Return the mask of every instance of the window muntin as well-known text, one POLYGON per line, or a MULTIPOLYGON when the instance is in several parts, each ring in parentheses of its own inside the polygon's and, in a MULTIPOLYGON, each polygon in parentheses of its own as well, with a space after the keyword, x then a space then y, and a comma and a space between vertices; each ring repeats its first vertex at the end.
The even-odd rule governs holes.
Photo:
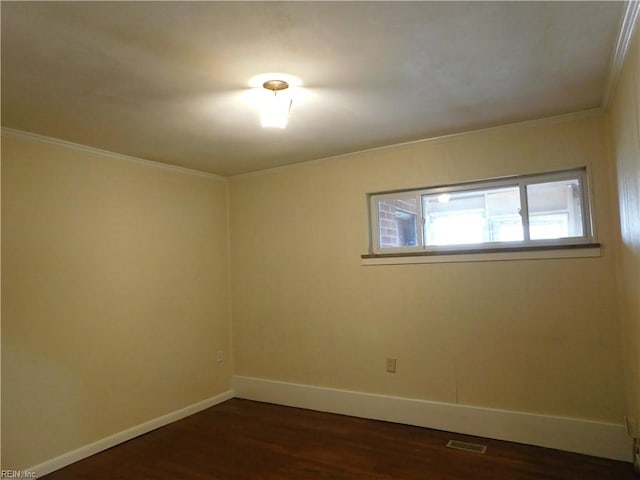
POLYGON ((430 252, 490 248, 588 243, 593 240, 587 193, 586 169, 574 170, 412 190, 369 195, 371 203, 371 253, 430 252))

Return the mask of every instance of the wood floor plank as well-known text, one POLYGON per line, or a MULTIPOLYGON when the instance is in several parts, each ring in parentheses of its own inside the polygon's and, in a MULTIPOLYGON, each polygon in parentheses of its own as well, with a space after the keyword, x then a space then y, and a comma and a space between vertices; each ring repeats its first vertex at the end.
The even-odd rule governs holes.
POLYGON ((446 480, 472 479, 477 480, 630 480, 636 478, 631 464, 554 450, 403 425, 318 412, 238 399, 232 399, 47 475, 46 480, 141 479, 245 480, 358 479, 385 480, 395 479, 446 480), (487 445, 486 454, 470 453, 445 447, 449 439, 487 445))

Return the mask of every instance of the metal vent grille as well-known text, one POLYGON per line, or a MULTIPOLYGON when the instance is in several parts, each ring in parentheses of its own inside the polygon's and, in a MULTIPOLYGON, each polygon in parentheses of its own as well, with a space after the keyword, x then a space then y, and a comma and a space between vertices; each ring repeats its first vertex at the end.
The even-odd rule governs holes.
POLYGON ((485 445, 476 444, 465 442, 450 440, 446 446, 452 448, 466 451, 475 453, 484 454, 487 448, 485 445))

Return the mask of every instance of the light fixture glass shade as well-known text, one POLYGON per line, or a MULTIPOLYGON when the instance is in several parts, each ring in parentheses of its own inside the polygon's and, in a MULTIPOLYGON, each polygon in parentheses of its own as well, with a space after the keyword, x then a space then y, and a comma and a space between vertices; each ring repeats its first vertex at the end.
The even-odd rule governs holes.
POLYGON ((290 97, 282 92, 270 92, 269 96, 264 101, 262 108, 261 121, 262 127, 285 128, 288 120, 288 116, 292 101, 290 97))

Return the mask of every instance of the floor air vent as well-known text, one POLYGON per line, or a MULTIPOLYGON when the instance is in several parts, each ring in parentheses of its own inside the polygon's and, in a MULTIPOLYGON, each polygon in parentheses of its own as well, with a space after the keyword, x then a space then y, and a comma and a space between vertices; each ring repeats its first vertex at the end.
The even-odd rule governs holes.
POLYGON ((487 447, 484 445, 470 443, 452 440, 450 440, 446 446, 452 448, 466 451, 475 453, 484 454, 486 451, 487 447))

